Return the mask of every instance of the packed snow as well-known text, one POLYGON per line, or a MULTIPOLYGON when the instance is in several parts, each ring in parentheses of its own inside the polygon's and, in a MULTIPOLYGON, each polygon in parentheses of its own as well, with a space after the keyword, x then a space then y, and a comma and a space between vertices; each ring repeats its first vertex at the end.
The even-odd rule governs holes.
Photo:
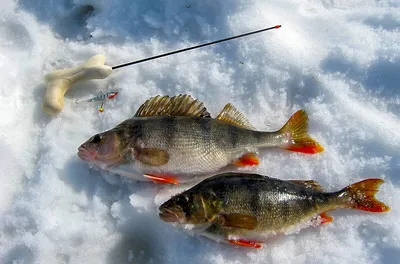
POLYGON ((1 111, 0 128, 0 263, 218 263, 270 263, 398 263, 400 258, 400 174, 400 91, 400 2, 395 0, 218 0, 193 1, 189 0, 96 0, 2 0, 0 6, 0 81, 1 111), (189 186, 174 187, 136 181, 91 169, 76 156, 78 146, 95 133, 109 129, 131 116, 147 98, 157 95, 188 93, 202 101, 214 117, 228 101, 241 110, 256 128, 269 131, 277 129, 298 109, 306 109, 310 118, 310 134, 325 147, 325 152, 315 155, 304 155, 281 150, 263 151, 260 155, 261 165, 256 168, 241 169, 283 179, 315 179, 328 190, 337 190, 354 182, 370 177, 380 177, 386 181, 377 195, 379 199, 391 206, 391 212, 378 214, 343 209, 331 213, 336 220, 325 226, 312 228, 268 242, 260 250, 230 246, 195 236, 158 219, 158 205, 189 186), (43 76, 50 71, 76 66, 96 54, 104 54, 111 66, 271 26, 281 24, 282 28, 236 40, 116 70, 107 79, 82 82, 66 94, 64 111, 53 117, 45 114, 41 107, 45 86, 43 76), (103 114, 97 111, 98 104, 75 104, 75 100, 90 98, 110 89, 122 89, 116 99, 105 104, 103 114))

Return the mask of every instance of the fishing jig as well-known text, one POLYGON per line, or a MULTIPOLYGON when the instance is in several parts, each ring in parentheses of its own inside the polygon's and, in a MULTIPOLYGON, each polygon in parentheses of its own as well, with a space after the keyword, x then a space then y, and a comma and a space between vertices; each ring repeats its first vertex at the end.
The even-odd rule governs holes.
POLYGON ((78 99, 74 102, 78 104, 82 103, 97 102, 101 102, 101 105, 98 110, 99 112, 103 112, 104 110, 104 108, 103 107, 106 100, 113 99, 116 97, 119 92, 119 90, 114 90, 104 93, 105 92, 101 91, 101 94, 92 98, 81 101, 78 99))

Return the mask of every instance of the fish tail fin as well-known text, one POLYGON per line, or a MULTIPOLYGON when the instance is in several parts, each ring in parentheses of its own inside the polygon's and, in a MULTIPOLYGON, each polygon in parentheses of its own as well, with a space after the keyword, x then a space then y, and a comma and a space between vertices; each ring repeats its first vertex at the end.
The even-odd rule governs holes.
POLYGON ((287 123, 277 132, 284 134, 287 138, 287 143, 281 146, 281 148, 291 151, 304 153, 311 154, 315 154, 323 151, 324 149, 322 146, 308 135, 308 118, 307 113, 303 110, 299 110, 291 116, 287 123))
POLYGON ((380 185, 385 182, 381 179, 371 178, 373 179, 367 179, 353 184, 345 188, 339 192, 341 196, 345 199, 345 207, 366 211, 373 212, 386 212, 390 210, 390 207, 383 203, 377 200, 374 195, 378 192, 380 185))

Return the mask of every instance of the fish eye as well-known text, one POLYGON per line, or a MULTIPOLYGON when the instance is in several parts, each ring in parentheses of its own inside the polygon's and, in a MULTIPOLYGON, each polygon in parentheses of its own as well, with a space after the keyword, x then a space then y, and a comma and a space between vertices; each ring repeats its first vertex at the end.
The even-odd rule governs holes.
POLYGON ((189 198, 183 195, 181 195, 177 197, 176 203, 181 206, 185 206, 188 202, 189 199, 187 199, 189 198))
POLYGON ((101 141, 101 137, 100 134, 97 134, 93 137, 92 142, 93 143, 99 143, 101 141))

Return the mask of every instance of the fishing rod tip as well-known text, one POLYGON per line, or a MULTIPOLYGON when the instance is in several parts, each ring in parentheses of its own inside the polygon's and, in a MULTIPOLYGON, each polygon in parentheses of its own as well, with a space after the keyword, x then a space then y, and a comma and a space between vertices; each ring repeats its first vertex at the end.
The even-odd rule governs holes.
POLYGON ((275 28, 277 29, 281 27, 281 25, 276 25, 275 28))

